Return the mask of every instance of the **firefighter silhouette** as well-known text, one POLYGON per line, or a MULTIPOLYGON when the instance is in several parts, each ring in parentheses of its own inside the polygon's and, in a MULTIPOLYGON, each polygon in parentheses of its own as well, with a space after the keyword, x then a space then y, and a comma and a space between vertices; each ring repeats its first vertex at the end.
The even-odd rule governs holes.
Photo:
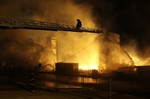
POLYGON ((80 29, 82 27, 82 23, 81 23, 80 19, 77 19, 76 29, 80 29))
POLYGON ((30 90, 31 92, 35 92, 35 75, 36 74, 32 73, 30 75, 30 90))

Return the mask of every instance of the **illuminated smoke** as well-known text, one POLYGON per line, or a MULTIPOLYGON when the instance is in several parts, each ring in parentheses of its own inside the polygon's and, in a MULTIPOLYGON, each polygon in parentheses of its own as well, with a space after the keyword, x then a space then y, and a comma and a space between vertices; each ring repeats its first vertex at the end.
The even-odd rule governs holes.
MULTIPOLYGON (((1 63, 6 62, 7 64, 9 63, 14 65, 18 64, 22 62, 27 65, 36 65, 40 62, 46 64, 48 64, 49 59, 51 55, 49 51, 49 46, 45 44, 47 43, 46 39, 51 36, 55 36, 58 41, 59 50, 58 55, 59 53, 59 60, 57 61, 64 61, 64 58, 67 57, 73 53, 80 48, 81 48, 86 45, 85 42, 89 43, 91 38, 92 40, 95 36, 89 35, 91 36, 89 36, 85 34, 81 34, 77 35, 76 33, 66 32, 41 31, 31 30, 1 30, 1 44, 2 46, 1 51, 3 54, 1 58, 1 63)), ((2 10, 0 15, 2 16, 15 18, 40 20, 57 23, 73 25, 75 26, 76 24, 76 19, 80 19, 82 22, 84 27, 95 27, 95 25, 92 19, 91 12, 90 8, 87 6, 78 5, 74 4, 71 0, 62 0, 64 1, 56 0, 42 0, 44 1, 38 0, 9 0, 9 2, 1 1, 0 2, 2 6, 0 8, 6 10, 2 10)))
POLYGON ((16 31, 7 30, 5 31, 0 31, 2 33, 3 33, 0 38, 0 43, 1 47, 0 49, 1 55, 0 59, 1 63, 5 62, 7 64, 5 65, 11 66, 9 65, 18 66, 25 66, 29 67, 33 66, 37 64, 40 56, 41 51, 42 53, 43 48, 42 46, 36 43, 30 38, 29 38, 22 34, 19 34, 23 31, 16 30, 16 31))
POLYGON ((98 25, 105 27, 107 31, 115 31, 121 35, 121 45, 129 54, 135 63, 135 65, 150 65, 150 58, 149 60, 150 54, 150 47, 149 49, 150 43, 150 38, 149 40, 150 34, 150 29, 149 16, 150 8, 149 10, 150 2, 148 1, 126 1, 128 0, 122 1, 116 1, 98 0, 86 0, 86 2, 83 1, 85 0, 76 0, 76 3, 81 4, 89 5, 92 6, 93 10, 92 9, 93 15, 97 16, 96 17, 97 21, 96 21, 98 25), (101 22, 101 24, 98 23, 101 22), (133 42, 134 40, 134 44, 133 42))
MULTIPOLYGON (((47 38, 52 36, 56 38, 57 42, 58 50, 57 55, 58 53, 58 62, 76 62, 80 64, 83 68, 98 69, 104 69, 108 68, 111 69, 115 69, 119 66, 123 64, 123 65, 127 65, 132 62, 127 55, 120 50, 119 45, 117 45, 103 35, 102 34, 98 35, 99 34, 81 33, 62 32, 60 31, 56 32, 52 31, 28 30, 1 30, 0 42, 1 46, 1 53, 4 53, 1 57, 1 62, 4 62, 16 65, 17 64, 31 65, 34 66, 41 62, 44 65, 48 64, 52 65, 51 58, 53 57, 48 44, 47 38)), ((94 23, 95 19, 92 15, 92 7, 85 5, 80 5, 76 4, 71 0, 25 0, 9 0, 10 2, 8 3, 4 1, 0 1, 4 5, 0 7, 1 9, 5 9, 0 15, 2 16, 18 18, 25 18, 37 20, 41 20, 50 22, 67 24, 75 26, 76 24, 76 19, 80 19, 82 22, 84 27, 94 28, 97 27, 94 23), (11 6, 11 11, 10 9, 11 6)))
POLYGON ((149 58, 150 52, 150 47, 147 47, 143 49, 144 51, 145 52, 140 52, 138 49, 137 44, 139 44, 135 41, 137 40, 132 40, 128 43, 130 44, 124 45, 125 50, 126 50, 129 54, 132 58, 135 64, 135 66, 149 66, 150 64, 150 56, 149 58))

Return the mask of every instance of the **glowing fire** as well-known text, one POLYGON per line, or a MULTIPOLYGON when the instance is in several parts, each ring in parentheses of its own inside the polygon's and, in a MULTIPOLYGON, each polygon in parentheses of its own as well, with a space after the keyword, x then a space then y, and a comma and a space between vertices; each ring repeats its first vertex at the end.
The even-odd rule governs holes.
POLYGON ((135 66, 150 65, 150 58, 146 59, 140 58, 139 56, 135 55, 131 55, 132 58, 135 64, 135 66))
POLYGON ((90 64, 92 65, 82 64, 80 65, 79 66, 79 70, 98 70, 99 69, 97 65, 94 65, 90 64))
POLYGON ((131 49, 133 50, 128 52, 134 62, 135 66, 146 66, 150 65, 150 57, 145 58, 147 57, 140 57, 138 54, 138 53, 135 48, 133 49, 131 49))
POLYGON ((149 51, 150 48, 148 47, 143 49, 145 50, 141 52, 139 52, 137 45, 138 45, 136 41, 134 40, 130 41, 130 43, 128 45, 124 46, 125 49, 128 53, 134 62, 134 65, 137 66, 149 66, 150 64, 150 59, 149 54, 150 56, 150 49, 149 51))

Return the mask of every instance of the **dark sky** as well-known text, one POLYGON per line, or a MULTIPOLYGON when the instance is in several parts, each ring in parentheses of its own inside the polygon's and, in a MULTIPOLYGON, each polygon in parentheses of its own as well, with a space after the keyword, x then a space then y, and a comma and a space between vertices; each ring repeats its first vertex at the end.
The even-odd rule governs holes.
POLYGON ((102 24, 102 26, 108 30, 113 32, 120 33, 121 35, 121 43, 124 44, 129 43, 127 42, 134 39, 136 42, 138 42, 138 46, 141 50, 144 47, 150 46, 150 7, 150 2, 149 0, 143 1, 145 0, 86 0, 86 3, 85 0, 78 0, 77 3, 86 4, 93 6, 93 13, 97 18, 97 22, 102 24))

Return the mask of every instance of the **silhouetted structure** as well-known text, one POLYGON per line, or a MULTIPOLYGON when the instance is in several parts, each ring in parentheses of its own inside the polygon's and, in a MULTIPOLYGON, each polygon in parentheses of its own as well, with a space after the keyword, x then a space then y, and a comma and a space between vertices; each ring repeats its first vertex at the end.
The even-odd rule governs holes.
POLYGON ((80 20, 78 18, 77 21, 76 29, 80 29, 82 26, 82 24, 80 20))
POLYGON ((35 92, 35 75, 36 74, 32 73, 30 75, 30 90, 31 92, 35 92))
POLYGON ((61 63, 56 63, 55 67, 56 65, 55 69, 56 67, 56 72, 57 74, 66 75, 73 75, 78 73, 78 63, 65 63, 59 62, 61 63))

